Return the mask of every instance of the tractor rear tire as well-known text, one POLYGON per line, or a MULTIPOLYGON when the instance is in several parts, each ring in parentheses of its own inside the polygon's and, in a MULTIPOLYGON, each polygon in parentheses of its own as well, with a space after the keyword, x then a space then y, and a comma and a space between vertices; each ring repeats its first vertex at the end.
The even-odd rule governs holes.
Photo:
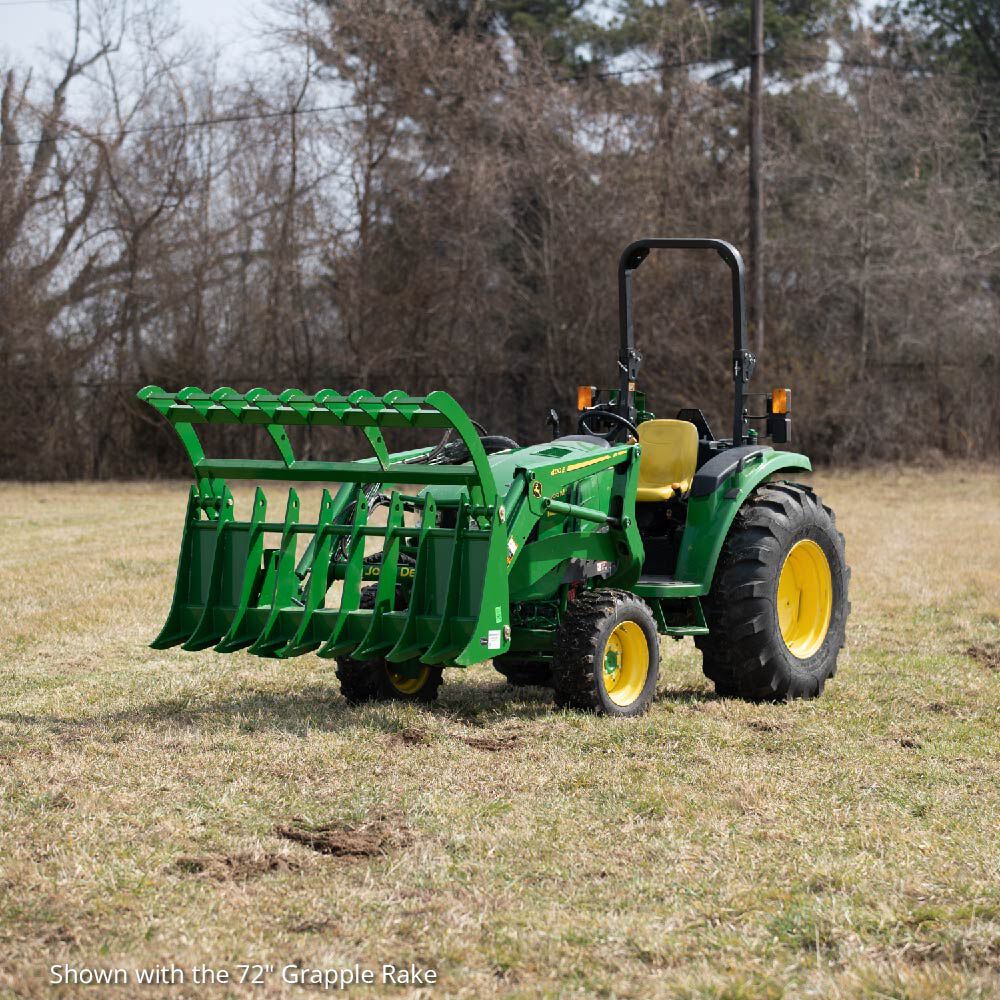
MULTIPOLYGON (((352 706, 368 702, 396 700, 428 703, 436 700, 443 677, 443 667, 420 664, 417 677, 410 677, 400 672, 399 666, 380 657, 367 660, 356 660, 346 655, 337 659, 336 673, 344 697, 352 706)), ((360 602, 361 609, 374 608, 378 584, 362 588, 360 602)), ((402 596, 402 587, 397 587, 397 602, 402 596)))
POLYGON ((569 603, 564 619, 556 635, 552 669, 556 705, 617 717, 634 717, 646 713, 655 697, 659 666, 659 641, 654 617, 646 603, 629 592, 611 589, 598 589, 585 592, 569 603))
POLYGON ((702 601, 710 634, 694 638, 703 656, 703 670, 721 696, 757 701, 776 701, 817 697, 836 670, 839 651, 844 646, 850 572, 845 560, 844 536, 836 529, 834 514, 809 488, 791 483, 769 483, 755 490, 738 513, 722 548, 710 594, 702 601))
POLYGON ((549 663, 541 661, 520 660, 504 657, 493 661, 493 665, 497 672, 506 678, 508 684, 516 686, 553 687, 552 669, 549 663))

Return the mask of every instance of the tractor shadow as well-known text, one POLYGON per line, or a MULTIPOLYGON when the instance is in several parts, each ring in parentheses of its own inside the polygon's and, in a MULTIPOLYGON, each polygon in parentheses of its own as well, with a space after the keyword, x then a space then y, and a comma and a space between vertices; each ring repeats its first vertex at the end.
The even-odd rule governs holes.
MULTIPOLYGON (((263 734, 279 731, 303 736, 311 731, 373 730, 394 737, 420 724, 421 718, 476 729, 535 721, 559 713, 549 688, 510 685, 499 679, 480 677, 473 682, 443 686, 438 701, 428 704, 375 703, 354 707, 345 701, 336 685, 315 684, 284 691, 245 690, 225 697, 201 699, 194 693, 148 702, 134 707, 73 717, 45 714, 0 713, 0 722, 38 729, 64 742, 100 739, 127 741, 134 727, 157 729, 176 726, 263 734)), ((720 700, 713 691, 692 685, 661 689, 656 701, 682 705, 694 705, 720 700)))
POLYGON ((244 733, 282 731, 302 736, 311 731, 338 731, 350 729, 370 729, 394 736, 418 723, 421 717, 472 728, 485 728, 499 723, 528 722, 557 712, 550 689, 512 686, 499 679, 495 682, 478 677, 475 684, 444 685, 436 703, 405 705, 389 702, 358 706, 349 705, 341 695, 337 685, 315 684, 284 691, 250 689, 222 697, 201 697, 193 693, 151 701, 125 709, 80 715, 0 713, 0 721, 19 728, 34 727, 67 742, 104 738, 119 741, 130 738, 128 732, 136 727, 155 729, 180 726, 213 730, 237 730, 244 733))
POLYGON ((714 691, 708 688, 692 686, 682 686, 678 687, 661 689, 658 693, 655 701, 682 704, 692 704, 724 700, 714 691))

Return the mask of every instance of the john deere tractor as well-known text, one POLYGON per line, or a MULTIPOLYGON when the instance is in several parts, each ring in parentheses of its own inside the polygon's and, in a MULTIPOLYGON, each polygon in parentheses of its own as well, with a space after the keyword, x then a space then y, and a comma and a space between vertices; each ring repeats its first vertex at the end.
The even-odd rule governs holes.
POLYGON ((811 469, 808 457, 762 443, 786 444, 790 438, 789 390, 754 397, 746 391, 756 359, 746 348, 743 259, 732 245, 716 239, 642 239, 627 247, 618 262, 620 345, 616 387, 580 390, 577 432, 525 447, 484 432, 447 393, 287 391, 184 388, 175 394, 150 385, 138 394, 174 427, 193 467, 173 602, 153 648, 207 649, 282 658, 311 653, 336 660, 342 693, 352 704, 385 699, 431 701, 438 693, 444 669, 489 661, 514 683, 549 684, 560 706, 631 717, 648 710, 658 686, 660 636, 692 636, 719 695, 761 700, 815 697, 835 671, 849 609, 844 544, 831 512, 809 487, 785 478, 811 469), (632 276, 654 248, 717 252, 731 271, 734 403, 731 437, 716 438, 700 409, 683 409, 672 419, 657 419, 637 386, 641 357, 633 341, 632 276), (286 429, 292 427, 360 428, 373 454, 356 462, 297 459, 286 429), (205 453, 198 431, 209 423, 263 427, 276 450, 273 459, 216 458, 205 453), (322 484, 317 515, 304 520, 298 492, 290 486, 282 515, 274 517, 260 484, 245 511, 238 511, 229 480, 322 484), (409 428, 445 431, 437 445, 390 452, 383 432, 409 428), (762 398, 760 415, 747 411, 752 398, 762 398))

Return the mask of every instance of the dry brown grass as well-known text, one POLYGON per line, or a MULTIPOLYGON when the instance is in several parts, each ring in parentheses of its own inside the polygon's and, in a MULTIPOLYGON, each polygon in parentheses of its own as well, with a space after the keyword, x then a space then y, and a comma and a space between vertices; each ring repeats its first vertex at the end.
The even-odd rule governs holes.
MULTIPOLYGON (((553 710, 544 692, 509 688, 487 667, 448 672, 438 706, 349 709, 339 696, 332 663, 307 656, 289 662, 147 649, 168 603, 185 490, 167 485, 0 486, 4 546, 0 558, 0 996, 100 995, 100 989, 52 989, 47 970, 55 962, 95 966, 298 961, 317 966, 413 961, 440 971, 439 996, 906 997, 921 1000, 998 995, 1000 988, 1000 674, 993 658, 1000 645, 1000 478, 994 472, 954 472, 818 475, 817 486, 840 515, 854 572, 849 647, 822 700, 785 706, 750 705, 714 699, 690 642, 665 644, 661 696, 648 718, 626 724, 553 710), (331 853, 281 835, 289 827, 378 840, 373 850, 331 853)), ((115 996, 245 996, 250 990, 189 987, 108 990, 115 996)), ((274 977, 252 995, 296 995, 274 977)))

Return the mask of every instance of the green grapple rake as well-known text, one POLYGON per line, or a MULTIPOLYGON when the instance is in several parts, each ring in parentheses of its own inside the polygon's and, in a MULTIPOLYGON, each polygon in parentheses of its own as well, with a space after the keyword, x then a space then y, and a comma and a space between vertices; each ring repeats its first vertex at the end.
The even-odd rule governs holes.
POLYGON ((816 696, 835 671, 848 611, 844 541, 829 510, 809 487, 781 477, 810 471, 808 457, 761 443, 790 440, 789 389, 776 389, 768 396, 745 391, 757 359, 747 350, 742 258, 721 239, 655 239, 637 240, 620 257, 618 385, 611 389, 580 387, 576 433, 561 435, 555 418, 553 440, 524 447, 484 433, 447 392, 316 392, 185 388, 174 394, 150 385, 138 394, 174 427, 194 468, 195 484, 190 491, 172 607, 154 646, 287 657, 311 653, 336 658, 342 693, 354 703, 383 698, 429 700, 436 696, 443 666, 467 666, 489 660, 512 682, 552 685, 558 704, 624 717, 644 713, 656 695, 660 637, 693 637, 707 674, 721 695, 765 700, 816 696), (713 250, 727 264, 732 279, 732 436, 715 437, 702 410, 682 408, 673 419, 657 419, 636 387, 642 357, 635 345, 632 311, 633 277, 652 249, 713 250), (358 461, 297 460, 287 432, 290 427, 360 428, 373 454, 358 461), (278 454, 269 460, 207 457, 198 428, 211 423, 265 428, 278 454), (269 519, 267 498, 259 485, 242 520, 228 482, 289 483, 283 517, 269 519), (383 433, 389 429, 444 430, 446 438, 435 446, 390 453, 383 433), (315 521, 304 520, 296 482, 323 486, 315 521), (750 413, 750 401, 763 398, 765 413, 750 413))
POLYGON ((230 652, 244 647, 256 655, 284 658, 315 651, 322 657, 384 658, 394 663, 417 659, 426 664, 476 662, 508 647, 509 629, 505 533, 494 477, 475 426, 454 399, 440 391, 421 398, 396 390, 379 397, 363 389, 346 396, 327 389, 310 396, 295 389, 276 394, 257 388, 244 395, 226 387, 210 393, 191 387, 172 394, 152 385, 138 394, 172 424, 184 446, 197 478, 188 502, 173 601, 166 623, 152 646, 230 652), (357 427, 363 431, 375 455, 370 459, 347 463, 296 460, 285 427, 357 427), (248 520, 239 520, 227 480, 339 483, 337 491, 323 490, 316 522, 301 521, 300 495, 291 487, 282 520, 268 520, 266 495, 258 485, 248 520), (196 428, 203 424, 239 424, 265 427, 277 448, 279 459, 218 459, 205 456, 196 428), (459 465, 435 466, 413 462, 429 452, 426 448, 389 455, 382 432, 384 428, 434 428, 456 432, 468 451, 469 461, 459 465), (391 490, 385 524, 373 524, 366 485, 458 486, 463 498, 452 527, 439 527, 433 491, 411 496, 391 490), (379 538, 382 550, 374 608, 360 608, 366 539, 379 538), (401 554, 416 561, 408 608, 395 607, 401 554), (340 607, 327 607, 332 582, 343 581, 340 607), (404 525, 406 507, 420 514, 419 528, 404 525), (279 548, 264 548, 267 533, 281 533, 279 548), (300 537, 310 538, 302 555, 300 537))

